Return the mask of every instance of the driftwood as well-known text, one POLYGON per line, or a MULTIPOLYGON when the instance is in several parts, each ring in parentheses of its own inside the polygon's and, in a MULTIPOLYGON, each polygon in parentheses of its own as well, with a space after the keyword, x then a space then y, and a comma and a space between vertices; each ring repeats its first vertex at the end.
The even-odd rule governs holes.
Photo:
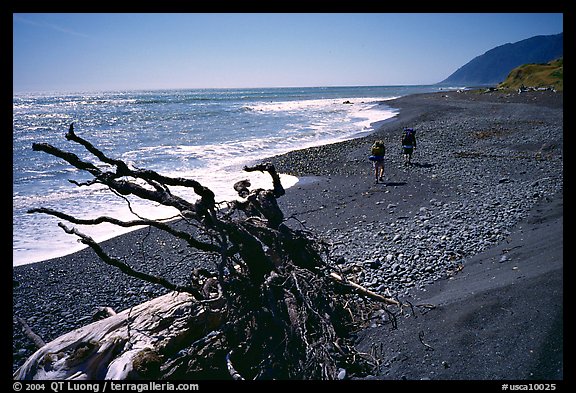
POLYGON ((221 310, 213 310, 197 301, 189 294, 172 292, 65 334, 44 345, 30 357, 14 375, 15 379, 62 380, 137 379, 156 377, 155 368, 159 369, 158 359, 174 356, 188 344, 204 336, 221 325, 223 317, 221 310))
POLYGON ((381 295, 369 290, 366 288, 354 282, 343 279, 338 273, 332 272, 329 276, 339 283, 351 287, 351 289, 362 295, 378 301, 385 302, 383 303, 399 306, 402 304, 397 300, 381 295))
POLYGON ((74 224, 96 225, 106 222, 125 227, 145 225, 152 226, 180 239, 200 252, 220 256, 213 272, 191 269, 191 279, 184 285, 135 270, 126 262, 111 255, 90 237, 62 223, 58 224, 65 232, 75 236, 94 251, 104 263, 114 266, 126 274, 168 288, 171 293, 116 314, 112 311, 102 319, 68 333, 45 345, 30 357, 14 375, 14 379, 203 379, 332 379, 356 373, 373 372, 376 362, 355 350, 351 343, 351 335, 363 322, 359 317, 363 308, 368 308, 367 300, 381 303, 382 307, 401 306, 399 301, 382 296, 346 279, 334 266, 328 245, 308 231, 288 227, 276 199, 286 194, 274 165, 266 163, 244 168, 246 172, 259 171, 269 173, 273 188, 250 190, 250 180, 239 181, 233 186, 243 200, 228 202, 225 207, 215 201, 213 191, 191 179, 167 177, 153 171, 129 167, 126 163, 109 157, 90 143, 76 135, 72 124, 65 138, 80 144, 99 161, 99 166, 45 143, 33 143, 33 149, 53 155, 92 175, 94 179, 83 183, 69 181, 78 186, 103 184, 120 197, 130 195, 176 208, 190 228, 202 228, 203 236, 199 238, 197 230, 175 229, 170 223, 142 218, 126 222, 105 215, 94 219, 84 219, 41 207, 28 212, 47 214, 74 224), (192 188, 199 198, 191 202, 170 193, 171 185, 192 188))
POLYGON ((15 316, 16 321, 20 324, 22 328, 22 332, 32 341, 37 348, 41 348, 45 346, 46 344, 42 338, 35 333, 23 319, 17 316, 15 316))
POLYGON ((110 307, 104 306, 106 307, 98 307, 93 310, 92 317, 92 321, 95 321, 107 318, 108 317, 116 315, 117 313, 110 307))

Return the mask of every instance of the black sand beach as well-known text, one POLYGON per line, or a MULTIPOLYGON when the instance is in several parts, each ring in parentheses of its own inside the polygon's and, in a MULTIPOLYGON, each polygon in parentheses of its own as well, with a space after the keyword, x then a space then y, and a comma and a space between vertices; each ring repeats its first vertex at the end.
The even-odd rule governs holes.
MULTIPOLYGON (((335 244, 333 254, 340 257, 341 267, 358 282, 372 290, 395 296, 414 305, 414 311, 405 309, 399 315, 395 330, 384 313, 375 312, 358 335, 357 348, 367 351, 376 347, 380 350, 381 371, 365 380, 525 380, 554 381, 564 380, 563 289, 563 95, 549 91, 517 93, 466 91, 408 96, 385 103, 401 110, 398 117, 380 123, 372 135, 336 144, 296 151, 271 159, 280 172, 296 175, 302 180, 278 200, 290 225, 302 225, 335 244), (374 139, 384 139, 387 149, 384 183, 375 184, 367 152, 374 139), (403 166, 400 150, 400 132, 404 126, 417 130, 418 146, 411 166, 403 166)), ((13 268, 13 315, 23 319, 46 341, 89 322, 93 308, 107 305, 119 311, 167 292, 162 288, 136 281, 103 264, 90 249, 69 256, 13 268)), ((185 278, 195 254, 155 230, 139 230, 102 243, 104 247, 136 268, 175 278, 185 278)), ((13 323, 13 371, 34 351, 34 346, 13 323)))

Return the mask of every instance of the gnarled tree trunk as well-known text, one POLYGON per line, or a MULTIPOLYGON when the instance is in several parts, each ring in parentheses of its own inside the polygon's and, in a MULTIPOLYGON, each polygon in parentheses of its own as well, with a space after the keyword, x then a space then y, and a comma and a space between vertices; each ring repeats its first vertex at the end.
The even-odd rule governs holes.
POLYGON ((173 292, 68 333, 47 344, 30 357, 14 376, 18 379, 181 379, 186 378, 283 379, 336 379, 341 368, 346 368, 349 374, 365 371, 373 366, 372 359, 356 351, 349 341, 350 335, 358 326, 357 311, 366 305, 362 297, 388 305, 401 305, 397 300, 387 298, 347 281, 332 264, 328 245, 318 240, 309 231, 293 229, 284 224, 284 216, 275 200, 286 193, 274 166, 266 163, 244 168, 246 172, 259 171, 270 173, 273 188, 250 190, 249 180, 238 181, 233 187, 244 200, 229 202, 225 209, 215 203, 212 191, 192 179, 167 177, 153 171, 131 168, 124 162, 110 158, 87 141, 77 136, 71 126, 66 138, 82 145, 99 160, 116 170, 104 171, 94 164, 48 144, 33 144, 33 149, 62 158, 74 167, 88 172, 95 178, 83 184, 70 180, 76 185, 87 186, 98 183, 106 185, 118 195, 132 195, 178 209, 191 228, 202 227, 207 236, 200 239, 193 235, 197 231, 177 230, 167 223, 143 219, 124 221, 104 216, 93 219, 82 219, 47 208, 31 209, 30 213, 49 214, 74 224, 96 225, 105 221, 120 226, 150 225, 186 241, 188 245, 202 252, 219 255, 216 271, 197 274, 191 285, 177 285, 164 278, 140 272, 106 252, 88 236, 61 223, 63 229, 93 249, 104 263, 115 266, 125 273, 167 288, 173 292), (194 203, 171 194, 170 186, 191 187, 199 198, 194 203))

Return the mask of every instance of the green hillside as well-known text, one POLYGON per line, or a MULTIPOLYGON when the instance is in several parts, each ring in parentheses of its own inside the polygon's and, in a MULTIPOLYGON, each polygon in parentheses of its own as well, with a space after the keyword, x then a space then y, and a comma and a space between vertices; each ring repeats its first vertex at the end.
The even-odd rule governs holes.
POLYGON ((563 90, 563 57, 545 64, 525 64, 515 68, 511 71, 505 81, 499 84, 498 87, 504 89, 518 89, 522 87, 531 88, 543 88, 552 87, 557 90, 563 90))

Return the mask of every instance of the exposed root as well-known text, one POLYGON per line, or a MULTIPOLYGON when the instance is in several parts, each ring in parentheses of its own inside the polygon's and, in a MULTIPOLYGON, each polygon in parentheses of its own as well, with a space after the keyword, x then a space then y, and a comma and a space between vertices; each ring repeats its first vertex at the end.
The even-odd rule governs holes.
MULTIPOLYGON (((75 224, 94 225, 105 222, 121 226, 148 225, 181 239, 199 252, 219 257, 214 272, 199 269, 191 270, 187 285, 176 284, 163 277, 151 275, 134 269, 125 261, 111 255, 100 245, 84 234, 61 223, 60 227, 93 249, 102 261, 133 277, 179 292, 186 305, 149 303, 158 310, 143 306, 110 316, 44 347, 60 357, 34 355, 14 378, 83 378, 228 379, 336 379, 356 374, 372 373, 380 366, 377 348, 367 354, 358 352, 352 344, 353 333, 363 324, 371 302, 399 307, 405 306, 398 300, 380 295, 349 280, 331 264, 329 244, 314 237, 310 231, 290 229, 276 200, 286 193, 274 166, 266 163, 244 168, 246 172, 261 171, 271 175, 272 188, 250 190, 250 180, 238 181, 233 187, 244 200, 216 204, 212 191, 191 179, 166 177, 150 170, 131 168, 124 162, 108 157, 89 142, 77 136, 71 126, 66 138, 80 144, 108 168, 113 167, 115 171, 104 172, 99 166, 47 144, 33 144, 33 148, 63 159, 73 166, 91 174, 95 179, 78 185, 104 184, 118 196, 132 195, 178 209, 189 229, 177 230, 167 223, 143 219, 122 221, 109 217, 82 219, 47 208, 31 209, 30 213, 48 214, 75 224), (190 187, 201 198, 193 204, 170 193, 170 186, 190 187), (70 352, 70 345, 83 349, 87 339, 92 342, 80 358, 70 352), (61 359, 78 358, 69 364, 61 359), (200 231, 202 239, 195 237, 200 231)), ((395 327, 396 316, 384 307, 395 327)))
POLYGON ((32 341, 37 348, 42 348, 45 344, 44 340, 33 331, 26 322, 26 321, 18 316, 14 317, 21 326, 22 328, 23 333, 32 341))

